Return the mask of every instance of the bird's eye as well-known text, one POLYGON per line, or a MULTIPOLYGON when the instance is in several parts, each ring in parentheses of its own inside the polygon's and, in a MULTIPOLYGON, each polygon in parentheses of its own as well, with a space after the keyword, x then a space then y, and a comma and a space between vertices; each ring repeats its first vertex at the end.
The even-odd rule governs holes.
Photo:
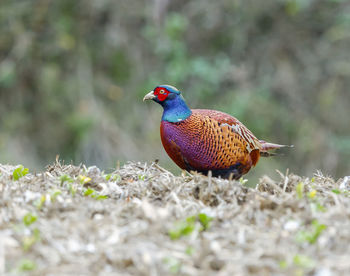
POLYGON ((164 94, 165 92, 163 89, 159 91, 160 94, 164 94))

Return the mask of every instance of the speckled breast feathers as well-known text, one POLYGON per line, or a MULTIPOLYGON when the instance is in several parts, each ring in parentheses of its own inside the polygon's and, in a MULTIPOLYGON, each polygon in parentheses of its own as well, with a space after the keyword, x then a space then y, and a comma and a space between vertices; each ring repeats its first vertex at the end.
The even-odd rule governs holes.
POLYGON ((161 127, 161 137, 164 148, 177 165, 184 169, 193 169, 199 171, 215 170, 229 168, 236 165, 239 165, 243 173, 248 172, 251 166, 256 164, 259 158, 259 152, 261 145, 259 141, 246 127, 233 117, 223 112, 208 110, 194 109, 191 116, 182 122, 176 123, 162 122, 161 127))

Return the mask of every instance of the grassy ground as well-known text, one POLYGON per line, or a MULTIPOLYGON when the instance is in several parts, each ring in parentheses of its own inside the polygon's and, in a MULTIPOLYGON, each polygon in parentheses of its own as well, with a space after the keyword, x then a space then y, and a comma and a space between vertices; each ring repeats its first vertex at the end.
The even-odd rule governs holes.
POLYGON ((350 197, 350 178, 339 179, 336 183, 333 179, 317 174, 312 179, 291 175, 276 175, 274 180, 267 176, 263 177, 255 189, 246 187, 244 181, 237 182, 186 174, 178 178, 156 164, 130 163, 110 174, 106 174, 96 167, 62 165, 58 162, 41 173, 27 173, 23 168, 0 165, 0 275, 120 275, 286 275, 346 275, 350 270, 350 197))

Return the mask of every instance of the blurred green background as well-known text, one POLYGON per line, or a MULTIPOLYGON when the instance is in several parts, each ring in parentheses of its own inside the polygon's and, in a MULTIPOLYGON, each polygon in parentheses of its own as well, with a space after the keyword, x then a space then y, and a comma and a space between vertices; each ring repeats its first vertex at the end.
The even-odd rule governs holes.
POLYGON ((32 169, 41 169, 54 161, 57 153, 67 162, 84 163, 107 169, 127 160, 152 161, 159 158, 161 165, 175 172, 179 172, 163 150, 159 135, 160 105, 142 102, 143 96, 159 84, 172 84, 181 90, 191 108, 205 108, 222 110, 237 117, 261 139, 279 143, 294 144, 295 148, 280 157, 261 160, 256 168, 246 176, 254 181, 264 173, 274 175, 276 169, 284 171, 288 168, 295 173, 310 176, 318 169, 337 178, 350 173, 350 2, 345 0, 224 0, 220 1, 204 0, 147 0, 73 0, 0 0, 0 163, 23 164, 32 169))

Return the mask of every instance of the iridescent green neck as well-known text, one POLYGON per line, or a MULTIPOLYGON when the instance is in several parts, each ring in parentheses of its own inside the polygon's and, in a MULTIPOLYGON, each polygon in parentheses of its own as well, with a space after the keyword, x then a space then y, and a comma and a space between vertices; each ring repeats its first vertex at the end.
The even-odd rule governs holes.
POLYGON ((163 106, 164 110, 162 118, 162 121, 166 121, 171 122, 173 123, 182 121, 189 117, 192 113, 192 112, 189 108, 185 102, 184 98, 180 95, 176 95, 173 99, 169 99, 165 101, 160 103, 163 106))

